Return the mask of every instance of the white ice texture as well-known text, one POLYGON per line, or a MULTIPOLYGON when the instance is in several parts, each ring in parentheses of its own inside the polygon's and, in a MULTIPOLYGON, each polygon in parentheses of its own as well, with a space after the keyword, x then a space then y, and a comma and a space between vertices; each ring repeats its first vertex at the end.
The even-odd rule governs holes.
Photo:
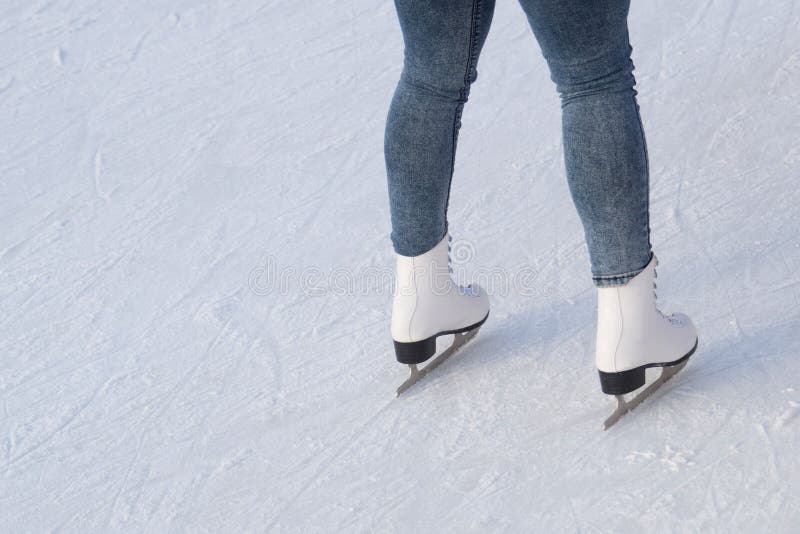
POLYGON ((493 275, 492 314, 477 339, 401 398, 392 395, 407 373, 394 359, 389 330, 392 253, 382 145, 385 114, 401 68, 402 40, 391 1, 161 1, 3 0, 0 14, 0 533, 51 532, 797 532, 800 514, 800 0, 634 2, 630 22, 640 101, 650 154, 652 242, 659 257, 659 301, 665 311, 685 310, 701 332, 698 352, 680 374, 607 433, 599 428, 615 403, 601 393, 593 360, 595 300, 583 234, 564 179, 558 98, 532 33, 517 2, 500 2, 464 115, 450 206, 451 228, 460 245, 463 276, 493 275))

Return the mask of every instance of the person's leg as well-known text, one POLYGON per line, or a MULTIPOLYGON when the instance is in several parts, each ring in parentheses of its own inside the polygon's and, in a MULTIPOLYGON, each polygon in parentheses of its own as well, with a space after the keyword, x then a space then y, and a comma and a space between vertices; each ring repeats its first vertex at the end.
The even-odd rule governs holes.
POLYGON ((603 393, 617 396, 618 408, 603 424, 606 429, 682 368, 697 346, 697 332, 691 320, 684 314, 665 315, 658 310, 655 300, 656 257, 652 254, 649 238, 648 165, 644 136, 635 95, 627 27, 629 0, 586 1, 580 0, 521 0, 561 96, 564 153, 568 180, 573 199, 583 224, 598 296, 598 313, 595 360, 603 393), (645 369, 655 366, 664 368, 663 376, 629 402, 623 396, 645 385, 645 369))
POLYGON ((627 24, 629 0, 590 2, 579 0, 520 0, 544 55, 562 100, 562 124, 565 165, 570 190, 583 225, 592 266, 593 281, 599 286, 622 285, 643 270, 652 256, 649 236, 648 165, 645 141, 637 103, 627 24))
POLYGON ((477 77, 476 64, 491 22, 495 0, 395 0, 405 44, 404 67, 388 114, 385 136, 385 152, 392 223, 392 240, 397 260, 391 330, 397 361, 410 366, 410 377, 398 389, 398 395, 444 360, 475 334, 489 315, 488 295, 479 286, 461 287, 454 283, 449 274, 449 240, 447 234, 447 207, 461 113, 472 83, 477 77), (416 366, 434 357, 437 337, 455 333, 453 345, 441 353, 420 372, 416 366))
POLYGON ((395 252, 405 256, 417 256, 430 250, 442 240, 447 230, 446 214, 461 114, 469 93, 470 85, 477 77, 476 66, 479 54, 489 29, 494 8, 494 0, 394 0, 404 39, 404 67, 389 110, 385 133, 385 152, 392 225, 392 241, 395 252))

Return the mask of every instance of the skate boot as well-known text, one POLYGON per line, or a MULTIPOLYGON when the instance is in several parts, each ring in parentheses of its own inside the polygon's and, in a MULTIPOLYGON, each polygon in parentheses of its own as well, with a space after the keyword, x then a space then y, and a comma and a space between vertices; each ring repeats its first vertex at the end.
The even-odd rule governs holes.
POLYGON ((683 314, 664 315, 656 306, 655 284, 657 260, 655 254, 644 270, 624 285, 598 288, 598 318, 596 344, 596 365, 598 369, 602 392, 616 396, 617 406, 615 411, 604 423, 605 430, 618 421, 620 417, 634 408, 680 370, 695 351, 698 340, 696 330, 691 320, 683 314), (645 385, 645 370, 649 367, 662 367, 661 376, 646 389, 627 402, 623 396, 645 385))
POLYGON ((451 237, 447 234, 433 249, 421 255, 412 257, 397 255, 395 291, 392 310, 391 332, 398 362, 409 365, 411 376, 397 389, 397 396, 410 387, 460 348, 475 335, 488 316, 489 308, 488 296, 478 285, 460 286, 452 280, 449 254, 451 237), (436 337, 455 333, 453 344, 420 370, 418 365, 429 360, 436 353, 436 337))

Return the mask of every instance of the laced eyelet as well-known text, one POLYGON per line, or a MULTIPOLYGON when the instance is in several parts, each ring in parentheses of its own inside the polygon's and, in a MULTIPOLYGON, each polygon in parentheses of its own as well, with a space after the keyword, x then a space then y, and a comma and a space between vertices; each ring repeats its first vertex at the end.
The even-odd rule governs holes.
POLYGON ((448 273, 452 275, 454 271, 452 267, 452 262, 451 255, 452 249, 451 247, 452 237, 449 233, 448 236, 447 253, 447 257, 448 273))
POLYGON ((675 322, 675 317, 671 314, 667 315, 662 312, 658 307, 657 300, 658 296, 656 291, 657 287, 656 279, 657 277, 657 272, 658 260, 656 257, 655 264, 653 270, 653 289, 654 303, 654 307, 657 313, 663 318, 674 324, 675 322))

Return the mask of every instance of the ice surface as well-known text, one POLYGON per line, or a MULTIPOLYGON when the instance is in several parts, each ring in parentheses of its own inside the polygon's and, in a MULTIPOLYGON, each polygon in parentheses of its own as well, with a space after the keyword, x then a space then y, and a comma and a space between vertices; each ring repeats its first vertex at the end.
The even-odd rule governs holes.
POLYGON ((607 433, 599 429, 615 402, 601 394, 593 362, 594 296, 581 229, 562 173, 558 99, 519 5, 500 1, 463 120, 450 214, 454 236, 472 246, 465 272, 529 273, 533 286, 494 291, 490 318, 474 342, 398 400, 393 393, 407 372, 393 360, 385 269, 393 266, 382 147, 384 118, 400 68, 402 44, 391 1, 119 2, 6 0, 0 8, 0 444, 0 532, 656 532, 791 532, 800 522, 800 227, 796 210, 800 200, 800 1, 635 1, 630 21, 642 110, 650 150, 652 239, 660 260, 659 299, 666 311, 680 309, 694 317, 701 335, 698 351, 681 374, 607 433), (375 285, 364 288, 365 273, 378 273, 375 285))

